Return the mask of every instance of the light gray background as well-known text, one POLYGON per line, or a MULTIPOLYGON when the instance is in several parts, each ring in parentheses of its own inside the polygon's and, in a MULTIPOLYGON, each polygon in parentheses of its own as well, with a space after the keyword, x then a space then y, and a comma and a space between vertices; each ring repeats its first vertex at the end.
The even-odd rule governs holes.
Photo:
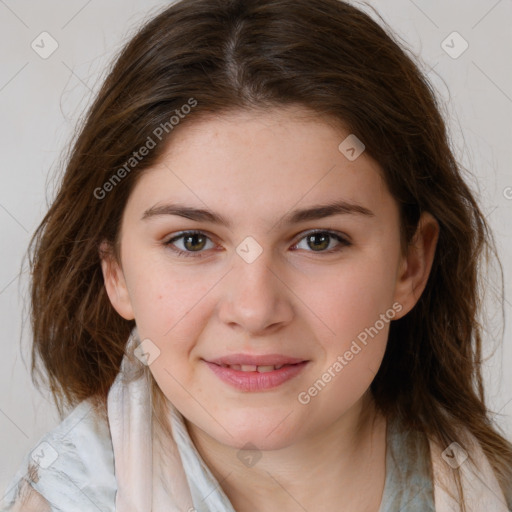
MULTIPOLYGON (((1 233, 0 266, 0 315, 2 331, 0 339, 0 493, 15 473, 25 453, 35 447, 39 438, 59 421, 49 396, 43 396, 32 385, 29 375, 29 329, 25 333, 20 347, 21 324, 27 313, 23 310, 27 287, 27 273, 19 275, 20 264, 30 236, 42 218, 53 195, 52 173, 80 115, 98 89, 108 63, 142 20, 149 18, 170 2, 133 0, 88 0, 56 1, 0 0, 1 67, 0 72, 1 151, 0 224, 1 233), (42 59, 31 47, 31 42, 44 31, 48 31, 60 46, 48 59, 42 59)), ((386 21, 421 59, 421 65, 435 86, 444 105, 457 157, 474 175, 468 177, 494 230, 504 267, 506 291, 505 315, 509 323, 511 316, 512 239, 510 225, 512 210, 512 136, 512 69, 510 65, 512 44, 512 2, 508 0, 424 0, 369 0, 386 21), (457 59, 451 58, 440 45, 454 30, 469 43, 468 49, 457 59)), ((512 372, 508 371, 512 363, 512 331, 506 321, 503 347, 497 349, 484 368, 490 409, 501 414, 496 420, 512 439, 512 372)), ((496 315, 489 331, 499 333, 500 312, 493 303, 488 305, 496 315)), ((460 41, 447 39, 455 51, 460 48, 460 41)), ((490 356, 494 345, 486 345, 485 354, 490 356)))

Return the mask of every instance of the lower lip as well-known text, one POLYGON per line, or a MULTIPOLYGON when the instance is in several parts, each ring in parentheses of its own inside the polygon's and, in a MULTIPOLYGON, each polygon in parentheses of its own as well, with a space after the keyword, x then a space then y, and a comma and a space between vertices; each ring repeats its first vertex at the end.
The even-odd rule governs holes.
POLYGON ((255 392, 275 388, 285 383, 300 373, 306 365, 307 361, 289 366, 285 366, 277 370, 261 373, 256 371, 250 372, 246 372, 238 370, 234 370, 228 367, 223 367, 212 362, 204 361, 221 380, 242 391, 255 392))

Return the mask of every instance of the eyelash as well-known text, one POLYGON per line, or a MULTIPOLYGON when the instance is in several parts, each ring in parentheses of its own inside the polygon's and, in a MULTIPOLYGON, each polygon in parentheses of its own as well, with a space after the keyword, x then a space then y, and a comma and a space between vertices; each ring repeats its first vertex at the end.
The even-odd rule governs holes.
MULTIPOLYGON (((204 235, 208 240, 212 240, 207 234, 201 231, 192 230, 190 231, 184 231, 163 243, 164 245, 170 249, 180 257, 193 257, 197 258, 204 257, 203 254, 206 251, 186 251, 176 248, 173 243, 187 236, 194 235, 204 235)), ((330 254, 341 251, 343 248, 351 246, 353 244, 337 233, 329 230, 316 229, 318 230, 312 230, 305 233, 294 246, 298 245, 303 240, 309 236, 316 234, 326 234, 338 241, 340 245, 332 249, 321 251, 306 251, 309 252, 323 254, 330 254)))

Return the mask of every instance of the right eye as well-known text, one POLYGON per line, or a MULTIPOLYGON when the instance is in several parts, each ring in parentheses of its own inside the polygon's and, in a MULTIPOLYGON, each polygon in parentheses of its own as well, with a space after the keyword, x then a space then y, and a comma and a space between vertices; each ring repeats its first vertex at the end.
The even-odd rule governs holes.
POLYGON ((163 244, 168 247, 179 256, 192 257, 201 257, 208 240, 213 244, 210 239, 203 231, 184 231, 168 240, 163 244), (182 245, 182 249, 177 247, 175 243, 179 241, 182 245))

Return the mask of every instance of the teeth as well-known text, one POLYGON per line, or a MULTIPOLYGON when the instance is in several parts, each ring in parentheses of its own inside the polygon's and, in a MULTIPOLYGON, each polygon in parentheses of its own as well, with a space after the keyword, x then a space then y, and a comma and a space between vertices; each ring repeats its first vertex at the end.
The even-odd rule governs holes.
POLYGON ((257 371, 261 373, 273 371, 276 369, 274 366, 270 365, 271 366, 259 366, 257 367, 257 371))
POLYGON ((269 372, 281 369, 284 365, 263 365, 259 366, 253 365, 221 365, 224 367, 230 368, 234 370, 248 372, 254 372, 256 371, 262 373, 269 372))

